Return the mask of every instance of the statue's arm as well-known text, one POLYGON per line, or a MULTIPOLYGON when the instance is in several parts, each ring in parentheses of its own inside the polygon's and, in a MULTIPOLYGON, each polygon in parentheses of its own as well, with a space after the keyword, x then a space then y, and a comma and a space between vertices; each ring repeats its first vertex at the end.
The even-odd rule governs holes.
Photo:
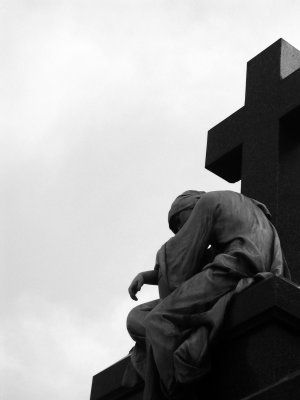
POLYGON ((157 285, 158 283, 158 270, 154 269, 156 270, 145 271, 138 274, 133 280, 128 290, 131 298, 136 301, 137 300, 136 293, 141 290, 142 286, 145 284, 153 285, 157 285))
POLYGON ((154 285, 158 285, 158 270, 155 269, 155 270, 146 271, 141 273, 143 275, 144 283, 145 284, 154 285))

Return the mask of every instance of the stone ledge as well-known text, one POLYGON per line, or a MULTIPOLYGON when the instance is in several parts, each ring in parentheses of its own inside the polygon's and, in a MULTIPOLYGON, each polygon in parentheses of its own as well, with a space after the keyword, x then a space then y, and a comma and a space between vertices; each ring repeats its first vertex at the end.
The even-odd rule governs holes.
POLYGON ((300 290, 297 285, 284 278, 273 277, 262 281, 248 288, 233 298, 227 315, 225 328, 232 334, 240 334, 249 328, 253 329, 254 325, 264 323, 275 318, 289 324, 293 325, 296 329, 300 329, 299 323, 300 317, 300 312, 299 303, 295 302, 295 295, 300 300, 300 290))
POLYGON ((241 400, 280 400, 284 399, 293 400, 300 400, 300 371, 297 371, 296 373, 288 375, 288 376, 282 379, 275 384, 268 387, 258 392, 241 400))
POLYGON ((126 398, 135 398, 130 396, 139 391, 140 387, 136 387, 132 389, 126 389, 121 385, 122 381, 123 374, 130 359, 129 355, 128 355, 116 363, 94 376, 92 386, 91 395, 90 400, 106 400, 126 398))

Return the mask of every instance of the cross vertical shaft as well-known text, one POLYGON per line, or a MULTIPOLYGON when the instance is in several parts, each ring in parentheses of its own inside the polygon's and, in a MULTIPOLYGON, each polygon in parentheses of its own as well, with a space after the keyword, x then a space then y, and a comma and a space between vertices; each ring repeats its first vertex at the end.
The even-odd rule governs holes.
POLYGON ((206 160, 206 168, 230 182, 235 182, 241 179, 241 190, 243 194, 256 199, 266 204, 273 216, 273 222, 278 230, 287 259, 294 279, 300 281, 300 269, 298 265, 300 258, 300 179, 300 131, 300 113, 300 52, 284 41, 280 39, 247 63, 247 77, 245 103, 243 107, 209 131, 208 138, 206 160))

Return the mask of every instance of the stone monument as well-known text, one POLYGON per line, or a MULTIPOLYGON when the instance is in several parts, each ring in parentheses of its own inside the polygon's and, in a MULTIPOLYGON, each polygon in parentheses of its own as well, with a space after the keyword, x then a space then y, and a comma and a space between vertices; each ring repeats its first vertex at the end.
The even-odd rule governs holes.
MULTIPOLYGON (((207 168, 230 182, 242 181, 242 193, 267 204, 273 215, 273 221, 278 229, 292 274, 294 281, 300 281, 300 268, 298 257, 300 250, 300 234, 297 230, 300 219, 300 182, 297 172, 297 164, 300 160, 300 146, 296 131, 300 123, 300 52, 281 39, 248 62, 245 106, 209 131, 206 162, 207 168)), ((213 355, 213 367, 211 372, 199 386, 199 400, 212 400, 216 399, 241 400, 286 399, 295 400, 300 398, 300 291, 296 284, 274 276, 273 278, 260 282, 234 297, 226 316, 226 320, 219 346, 213 355)), ((127 399, 142 399, 142 383, 130 389, 122 387, 122 377, 128 362, 128 356, 102 372, 94 376, 91 395, 91 400, 127 399)))

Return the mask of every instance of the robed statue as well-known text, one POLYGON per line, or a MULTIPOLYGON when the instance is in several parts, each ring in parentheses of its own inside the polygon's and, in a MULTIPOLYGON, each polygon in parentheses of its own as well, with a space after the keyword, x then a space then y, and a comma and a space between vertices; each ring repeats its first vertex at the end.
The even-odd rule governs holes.
POLYGON ((162 246, 157 253, 154 270, 139 273, 132 282, 129 288, 130 296, 137 301, 136 294, 144 284, 158 284, 160 299, 136 306, 129 314, 127 322, 128 332, 136 343, 131 353, 131 363, 124 377, 125 384, 133 385, 137 376, 145 381, 143 400, 178 399, 192 399, 191 391, 186 397, 186 390, 192 383, 197 382, 209 371, 211 364, 210 353, 223 322, 226 309, 233 295, 243 290, 257 280, 267 278, 274 275, 289 277, 289 272, 284 259, 277 231, 270 221, 271 216, 266 206, 259 202, 241 194, 230 191, 203 192, 190 190, 177 197, 172 205, 168 216, 169 226, 175 235, 162 246))

